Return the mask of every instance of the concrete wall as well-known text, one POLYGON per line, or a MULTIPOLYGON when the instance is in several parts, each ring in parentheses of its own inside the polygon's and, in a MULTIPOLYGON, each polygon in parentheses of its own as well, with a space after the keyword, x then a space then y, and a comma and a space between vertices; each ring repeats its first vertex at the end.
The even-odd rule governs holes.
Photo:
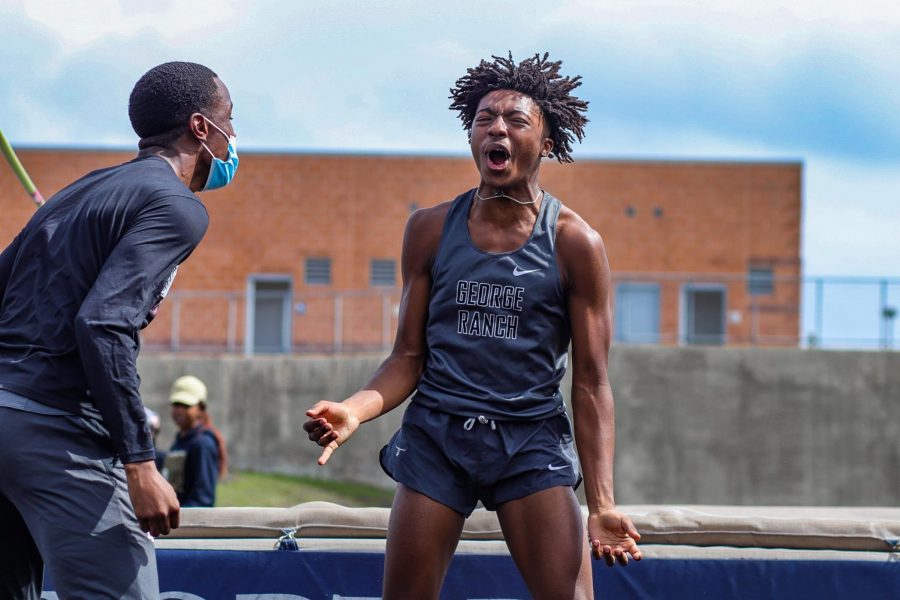
MULTIPOLYGON (((612 354, 611 373, 617 406, 616 493, 619 504, 668 503, 883 506, 900 504, 900 354, 757 349, 617 347, 612 354)), ((162 446, 169 445, 173 432, 166 403, 168 385, 180 374, 193 373, 208 383, 213 418, 226 436, 235 467, 365 481, 390 487, 377 462, 377 452, 399 425, 402 409, 363 426, 323 469, 316 466, 317 450, 301 431, 305 410, 321 398, 341 399, 359 388, 380 362, 380 357, 218 357, 174 355, 145 355, 139 362, 145 402, 163 413, 162 446)))

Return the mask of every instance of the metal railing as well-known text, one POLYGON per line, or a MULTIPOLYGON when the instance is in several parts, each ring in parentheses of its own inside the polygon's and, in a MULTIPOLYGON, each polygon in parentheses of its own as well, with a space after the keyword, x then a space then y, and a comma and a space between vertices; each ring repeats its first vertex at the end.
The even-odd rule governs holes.
POLYGON ((799 345, 808 347, 867 349, 882 349, 889 350, 895 348, 897 311, 900 306, 900 278, 854 277, 805 277, 803 281, 803 338, 799 345))
MULTIPOLYGON (((615 327, 615 343, 651 343, 671 345, 709 344, 814 348, 887 350, 895 348, 897 311, 900 306, 900 278, 806 276, 802 277, 776 276, 764 282, 749 280, 745 274, 695 273, 613 273, 611 298, 615 327)), ((268 293, 253 300, 246 291, 172 291, 153 324, 141 336, 146 350, 240 353, 287 352, 320 352, 335 353, 388 350, 396 330, 400 296, 399 288, 346 291, 304 290, 281 295, 268 293)))

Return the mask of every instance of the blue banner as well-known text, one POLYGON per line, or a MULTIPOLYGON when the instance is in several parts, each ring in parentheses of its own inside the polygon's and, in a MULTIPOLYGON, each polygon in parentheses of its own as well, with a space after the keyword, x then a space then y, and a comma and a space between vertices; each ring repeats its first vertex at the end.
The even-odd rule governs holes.
MULTIPOLYGON (((789 598, 795 600, 825 600, 843 598, 900 598, 900 561, 892 561, 886 556, 884 561, 796 560, 718 560, 648 559, 628 566, 609 568, 601 562, 594 562, 594 584, 597 598, 662 600, 731 599, 767 600, 773 598, 789 598)), ((382 583, 383 553, 257 551, 157 550, 161 600, 380 600, 382 583)), ((441 596, 441 600, 526 600, 530 595, 510 556, 459 554, 454 557, 441 596)), ((52 574, 47 574, 43 599, 56 600, 52 584, 52 574)))

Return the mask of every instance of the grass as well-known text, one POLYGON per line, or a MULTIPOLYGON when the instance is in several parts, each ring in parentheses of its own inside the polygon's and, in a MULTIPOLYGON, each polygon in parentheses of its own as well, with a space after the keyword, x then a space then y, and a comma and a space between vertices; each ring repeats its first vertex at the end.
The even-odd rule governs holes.
POLYGON ((348 506, 390 506, 395 491, 365 484, 318 479, 309 477, 247 471, 231 472, 228 479, 219 483, 216 494, 216 507, 288 507, 305 502, 314 501, 326 501, 348 506))

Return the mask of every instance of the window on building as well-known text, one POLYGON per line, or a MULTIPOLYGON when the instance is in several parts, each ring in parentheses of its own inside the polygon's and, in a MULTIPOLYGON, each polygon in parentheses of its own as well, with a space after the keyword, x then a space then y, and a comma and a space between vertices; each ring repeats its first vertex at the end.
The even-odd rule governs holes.
POLYGON ((615 335, 616 341, 631 343, 658 343, 660 331, 660 286, 655 284, 623 282, 617 284, 615 288, 615 335))
POLYGON ((326 257, 308 257, 305 261, 305 283, 308 285, 331 285, 331 259, 326 257))
POLYGON ((373 286, 396 286, 396 261, 393 259, 372 259, 370 263, 370 284, 373 286))
POLYGON ((753 296, 762 295, 770 295, 774 293, 774 269, 770 266, 752 266, 748 269, 747 284, 749 294, 753 296))

